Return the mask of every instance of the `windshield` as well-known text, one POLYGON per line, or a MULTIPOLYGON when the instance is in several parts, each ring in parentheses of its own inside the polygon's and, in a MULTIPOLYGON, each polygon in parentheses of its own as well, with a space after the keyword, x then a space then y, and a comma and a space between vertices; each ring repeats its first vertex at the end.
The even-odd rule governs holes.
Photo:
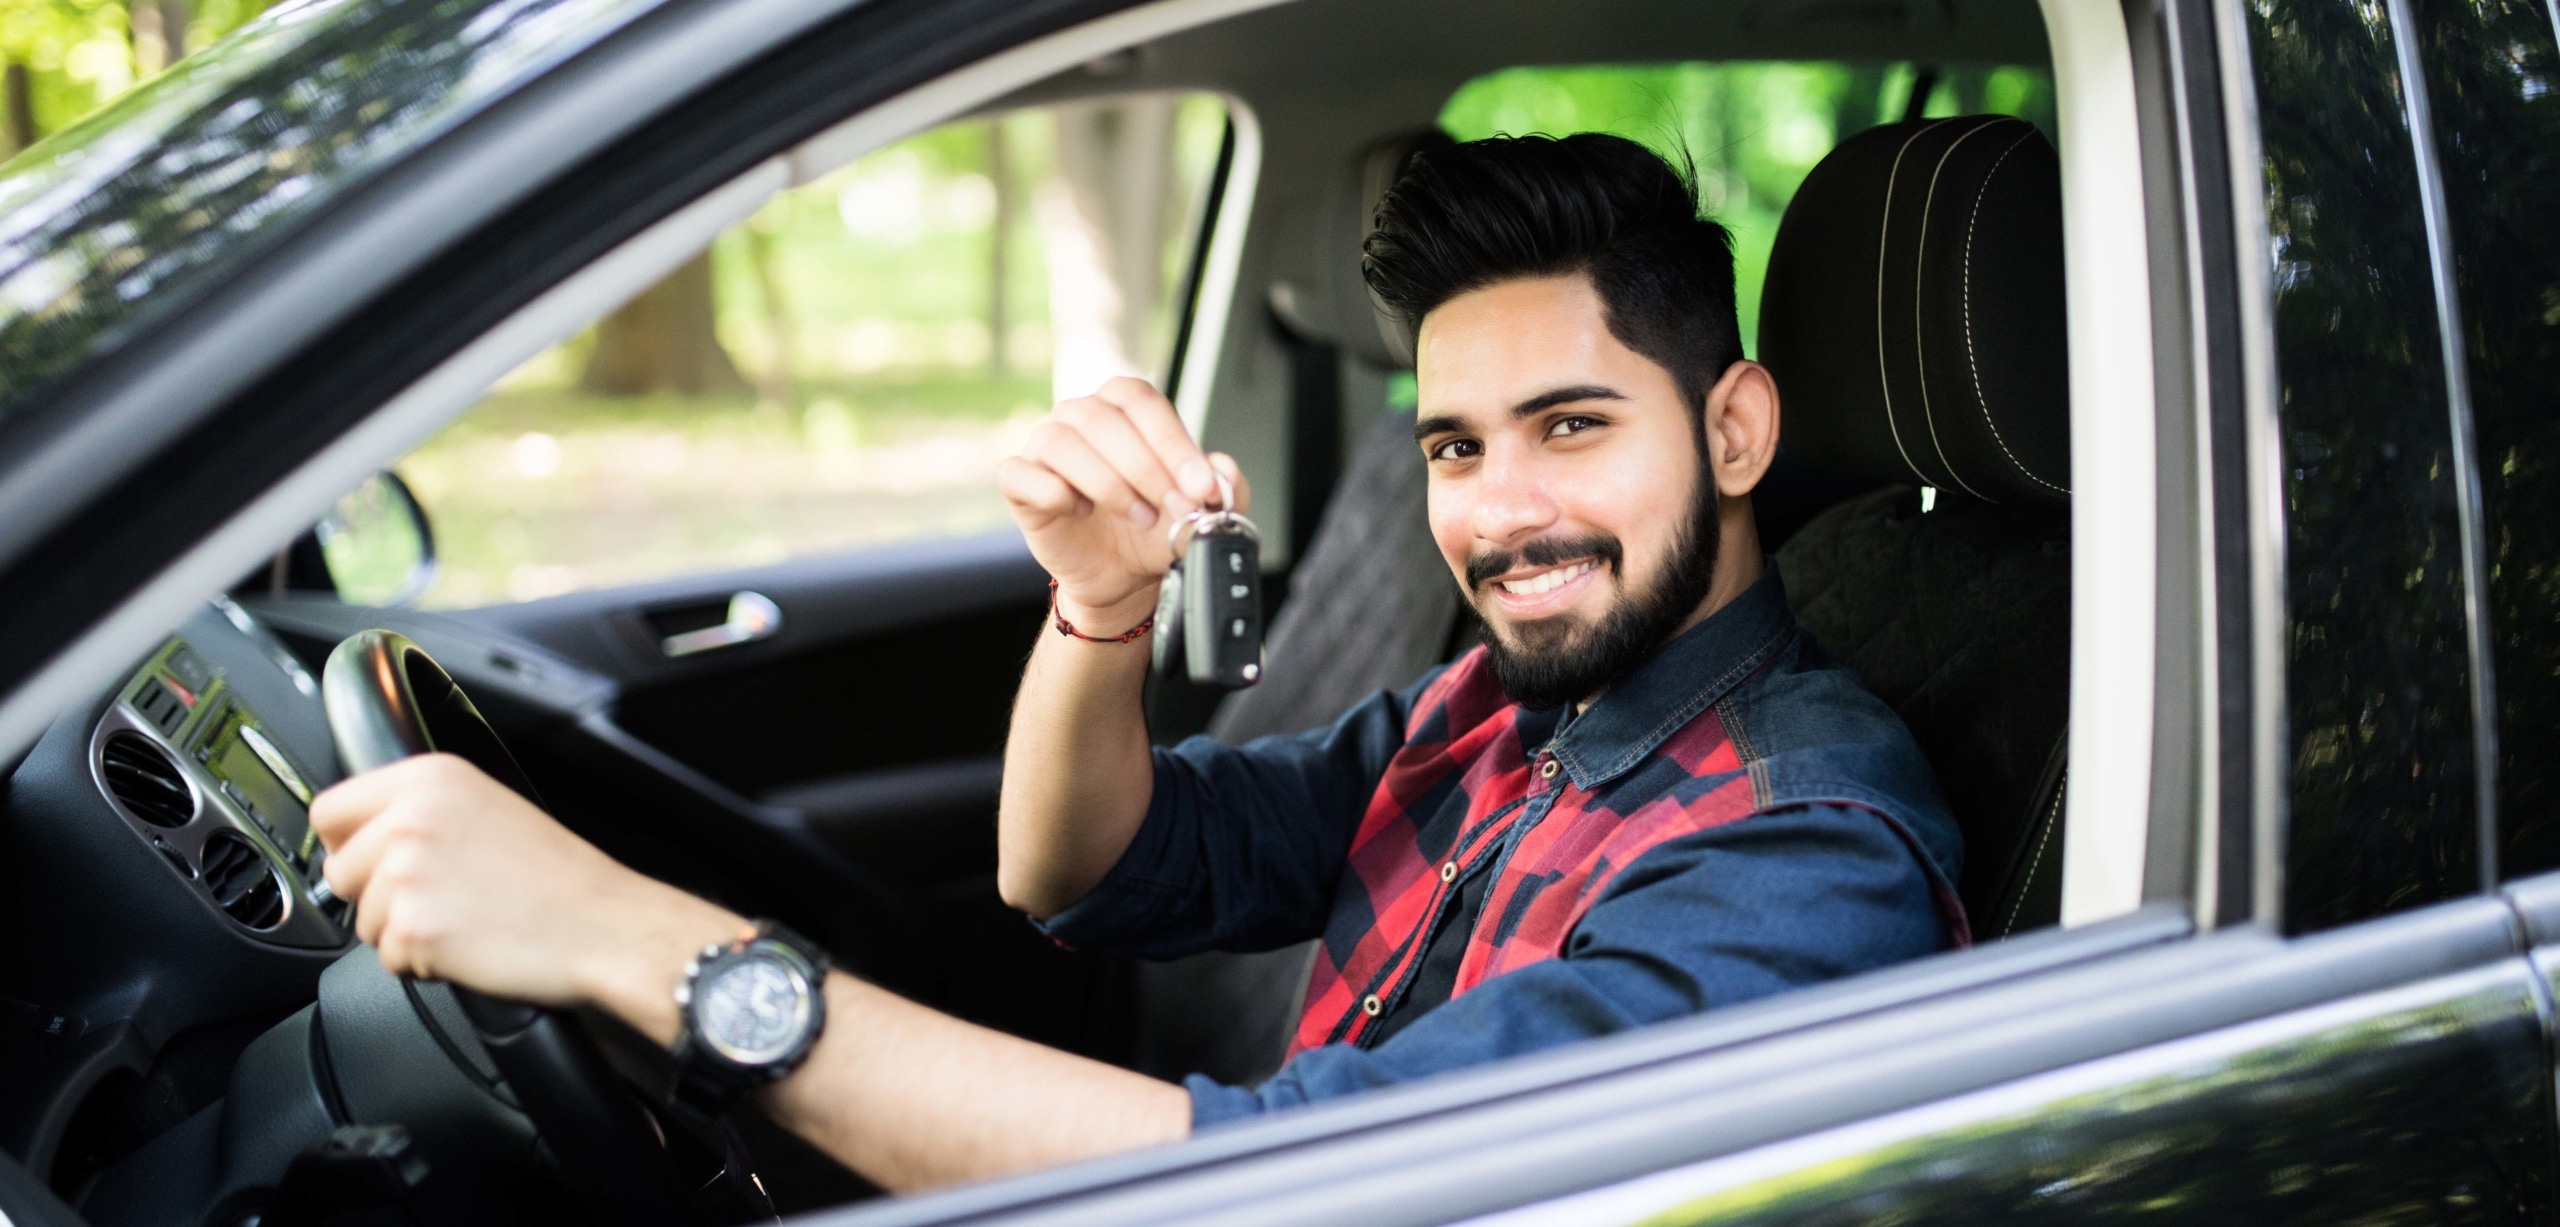
POLYGON ((0 423, 47 395, 71 374, 219 282, 340 193, 655 4, 659 0, 314 0, 283 4, 134 93, 0 166, 0 423))

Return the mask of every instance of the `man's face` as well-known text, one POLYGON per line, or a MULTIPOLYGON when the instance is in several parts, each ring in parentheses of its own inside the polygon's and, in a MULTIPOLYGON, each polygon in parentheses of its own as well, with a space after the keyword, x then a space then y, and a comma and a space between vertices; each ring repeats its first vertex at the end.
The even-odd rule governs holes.
POLYGON ((1500 679, 1513 698, 1537 707, 1584 699, 1622 677, 1689 619, 1712 583, 1717 537, 1715 485, 1704 471, 1698 423, 1668 371, 1622 344, 1607 328, 1602 300, 1586 276, 1510 280, 1454 298, 1426 316, 1418 340, 1418 438, 1429 466, 1429 513, 1435 541, 1485 624, 1500 679))

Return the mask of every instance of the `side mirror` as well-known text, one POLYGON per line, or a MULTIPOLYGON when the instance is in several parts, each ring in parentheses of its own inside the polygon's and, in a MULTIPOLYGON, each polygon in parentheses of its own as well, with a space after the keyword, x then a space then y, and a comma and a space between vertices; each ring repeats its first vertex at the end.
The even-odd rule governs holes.
POLYGON ((340 599, 351 604, 379 607, 405 606, 417 600, 433 582, 437 565, 433 538, 426 515, 405 483, 390 471, 380 471, 341 498, 315 529, 323 560, 340 599))

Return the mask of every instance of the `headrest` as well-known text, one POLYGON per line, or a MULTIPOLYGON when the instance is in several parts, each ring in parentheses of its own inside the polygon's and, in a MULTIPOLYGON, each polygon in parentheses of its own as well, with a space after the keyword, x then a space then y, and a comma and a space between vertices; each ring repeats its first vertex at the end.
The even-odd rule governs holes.
POLYGON ((1417 152, 1454 143, 1446 133, 1434 128, 1399 133, 1366 145, 1349 160, 1325 191, 1315 235, 1314 285, 1279 282, 1272 287, 1272 308, 1293 331, 1332 343, 1381 367, 1410 368, 1414 363, 1412 339, 1404 327, 1373 300, 1361 271, 1362 243, 1370 230, 1377 204, 1417 152))
POLYGON ((2030 122, 2006 116, 1973 116, 1887 125, 1842 142, 1811 172, 1786 210, 1767 269, 1759 328, 1759 355, 1779 383, 1784 444, 1804 460, 1872 480, 1919 483, 2001 504, 2067 502, 2070 470, 2061 204, 2057 153, 2030 122))

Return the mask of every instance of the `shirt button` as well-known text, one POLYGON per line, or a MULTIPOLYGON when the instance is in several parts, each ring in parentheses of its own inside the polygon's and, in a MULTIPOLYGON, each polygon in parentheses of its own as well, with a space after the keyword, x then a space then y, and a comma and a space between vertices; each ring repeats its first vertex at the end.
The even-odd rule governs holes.
POLYGON ((1459 874, 1459 866, 1454 860, 1446 863, 1441 867, 1439 875, 1443 883, 1453 882, 1459 874))
POLYGON ((1362 1012, 1370 1017, 1378 1017, 1382 1011, 1382 1003, 1379 997, 1373 994, 1363 998, 1361 1005, 1362 1012))
POLYGON ((1560 766, 1557 760, 1550 758, 1542 763, 1539 769, 1539 774, 1542 780, 1551 780, 1559 773, 1560 766))

